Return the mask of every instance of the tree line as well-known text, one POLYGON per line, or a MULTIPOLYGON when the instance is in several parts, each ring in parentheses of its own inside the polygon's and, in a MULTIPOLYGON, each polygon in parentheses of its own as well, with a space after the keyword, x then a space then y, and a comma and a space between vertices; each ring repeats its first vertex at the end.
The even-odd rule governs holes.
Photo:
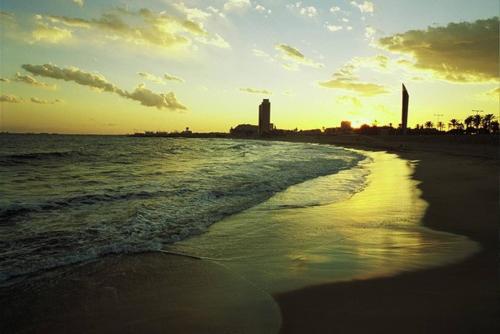
MULTIPOLYGON (((480 114, 470 115, 463 120, 463 122, 454 118, 447 123, 448 133, 457 134, 497 134, 499 131, 499 123, 494 114, 487 114, 482 117, 480 114)), ((415 126, 415 130, 433 130, 444 131, 446 125, 440 121, 435 124, 431 121, 427 121, 423 124, 418 124, 415 126)))

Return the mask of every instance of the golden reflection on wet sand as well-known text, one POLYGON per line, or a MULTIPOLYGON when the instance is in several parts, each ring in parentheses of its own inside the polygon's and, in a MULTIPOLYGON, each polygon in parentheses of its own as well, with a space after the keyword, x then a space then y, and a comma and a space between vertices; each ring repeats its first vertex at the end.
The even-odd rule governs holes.
POLYGON ((410 178, 413 171, 413 162, 401 159, 397 155, 381 152, 365 153, 370 158, 359 166, 364 171, 369 170, 364 189, 351 197, 332 203, 322 203, 311 205, 309 199, 322 196, 320 192, 325 191, 325 185, 343 185, 352 177, 352 171, 344 171, 337 174, 312 180, 293 186, 262 204, 213 225, 207 233, 181 242, 173 246, 171 250, 212 258, 228 269, 272 293, 280 292, 313 284, 390 275, 409 270, 415 270, 457 261, 478 250, 478 245, 465 237, 431 230, 422 226, 421 221, 428 203, 420 198, 420 192, 415 181, 410 178), (296 203, 299 196, 309 204, 302 207, 296 203))

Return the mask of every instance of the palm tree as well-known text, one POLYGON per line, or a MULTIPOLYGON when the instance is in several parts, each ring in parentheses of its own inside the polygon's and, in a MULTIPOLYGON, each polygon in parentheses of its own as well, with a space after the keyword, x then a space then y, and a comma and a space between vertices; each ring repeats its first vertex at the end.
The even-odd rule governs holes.
POLYGON ((427 121, 426 123, 425 121, 425 127, 429 129, 433 128, 433 123, 431 121, 427 121))
POLYGON ((441 132, 445 126, 445 124, 441 121, 440 120, 437 124, 437 127, 441 132))
POLYGON ((466 118, 465 118, 464 122, 466 126, 466 128, 470 128, 473 122, 473 120, 474 116, 471 115, 469 116, 466 118))
POLYGON ((481 124, 482 119, 481 115, 477 114, 475 115, 474 115, 472 120, 473 124, 476 129, 479 129, 479 127, 481 124))
POLYGON ((493 134, 496 134, 499 130, 499 122, 495 120, 491 122, 491 130, 493 134))
POLYGON ((449 130, 450 128, 455 129, 458 123, 458 120, 456 119, 451 119, 448 125, 449 130))
POLYGON ((482 119, 482 121, 481 121, 483 129, 488 130, 489 133, 491 130, 491 122, 495 119, 495 115, 491 114, 486 114, 482 119))

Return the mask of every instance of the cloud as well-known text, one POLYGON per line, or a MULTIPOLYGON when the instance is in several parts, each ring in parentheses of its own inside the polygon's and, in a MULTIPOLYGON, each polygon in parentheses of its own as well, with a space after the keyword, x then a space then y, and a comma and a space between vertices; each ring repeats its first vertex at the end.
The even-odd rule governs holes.
POLYGON ((32 32, 33 41, 41 42, 46 42, 54 44, 62 42, 72 38, 72 33, 69 29, 61 28, 56 26, 52 26, 44 22, 36 22, 35 28, 32 32))
POLYGON ((361 107, 361 102, 359 98, 353 96, 349 96, 343 95, 345 96, 339 96, 337 99, 338 102, 346 104, 351 104, 356 107, 361 107))
MULTIPOLYGON (((170 15, 165 12, 154 12, 145 8, 133 12, 123 8, 117 8, 112 11, 104 13, 98 18, 90 19, 76 18, 52 15, 44 17, 40 16, 43 24, 57 24, 81 31, 88 30, 93 30, 93 38, 95 38, 95 33, 99 31, 105 34, 96 36, 114 40, 119 40, 136 45, 146 45, 169 49, 189 46, 194 41, 223 48, 228 48, 229 44, 218 34, 211 34, 206 30, 201 22, 194 21, 191 19, 184 19, 170 15)), ((177 9, 188 16, 192 16, 200 17, 202 12, 182 5, 177 5, 177 9)), ((61 30, 61 27, 54 27, 61 30)))
POLYGON ((0 10, 0 25, 7 26, 12 26, 16 24, 16 19, 14 14, 12 13, 0 10))
POLYGON ((425 30, 412 30, 377 40, 380 47, 393 52, 413 56, 414 62, 410 64, 414 69, 431 71, 438 77, 449 81, 460 82, 477 82, 498 80, 499 21, 498 17, 470 22, 450 23, 446 26, 436 27, 429 27, 425 30))
POLYGON ((19 103, 23 101, 22 98, 17 97, 13 95, 1 95, 0 98, 0 102, 15 103, 19 103))
POLYGON ((145 72, 139 72, 138 75, 150 81, 161 84, 165 84, 165 81, 172 81, 185 82, 182 78, 166 73, 161 77, 145 72))
POLYGON ((386 87, 373 83, 360 81, 358 77, 355 73, 359 67, 363 65, 362 58, 355 58, 343 66, 336 72, 333 74, 332 79, 323 82, 319 82, 319 85, 326 88, 339 89, 352 91, 364 96, 373 96, 387 93, 386 87))
POLYGON ((214 6, 209 6, 208 8, 207 6, 207 11, 211 12, 213 14, 220 16, 221 18, 225 18, 226 17, 224 13, 220 10, 216 8, 212 7, 214 6))
POLYGON ((276 44, 276 49, 282 51, 287 57, 301 61, 305 60, 305 56, 297 49, 291 46, 284 44, 278 44, 277 46, 276 44))
POLYGON ((270 62, 275 62, 276 60, 270 55, 264 51, 257 49, 252 49, 253 54, 258 57, 261 58, 262 58, 270 62))
POLYGON ((163 77, 164 77, 165 80, 172 81, 184 82, 185 80, 179 77, 166 73, 165 73, 163 77))
POLYGON ((313 6, 303 6, 301 1, 291 4, 286 5, 286 6, 289 10, 296 11, 302 15, 305 16, 312 18, 318 15, 318 9, 313 6))
POLYGON ((486 94, 487 95, 491 97, 498 98, 496 99, 500 98, 500 88, 494 88, 494 89, 487 91, 486 94))
POLYGON ((177 3, 173 4, 174 7, 182 13, 185 14, 188 20, 205 20, 210 17, 212 13, 204 11, 200 9, 196 8, 190 8, 186 6, 182 1, 181 3, 177 3))
POLYGON ((136 100, 142 105, 150 107, 155 107, 159 109, 165 108, 172 110, 186 110, 187 108, 179 102, 177 100, 174 93, 170 92, 165 94, 158 94, 153 92, 145 87, 145 85, 141 84, 134 91, 130 93, 126 93, 124 96, 130 99, 136 100))
POLYGON ((225 11, 239 10, 243 10, 251 6, 251 4, 250 0, 230 0, 226 2, 223 7, 225 11))
POLYGON ((263 6, 259 4, 258 3, 255 7, 255 10, 258 12, 265 14, 271 14, 272 11, 263 6))
POLYGON ((157 94, 148 89, 144 85, 140 85, 132 92, 128 92, 107 81, 105 77, 98 73, 91 73, 83 71, 75 67, 61 68, 57 66, 49 64, 39 65, 23 64, 22 68, 36 76, 40 76, 67 81, 71 81, 79 84, 103 91, 114 93, 120 96, 140 102, 143 106, 153 106, 159 109, 165 108, 172 110, 186 110, 187 108, 176 100, 175 94, 171 92, 164 94, 157 94))
POLYGON ((45 100, 34 97, 32 97, 31 96, 30 101, 37 104, 53 104, 62 102, 61 100, 57 99, 51 101, 49 100, 45 100))
POLYGON ((21 73, 17 72, 15 77, 11 80, 13 81, 25 83, 34 86, 43 88, 54 89, 56 88, 56 86, 43 82, 39 81, 35 78, 29 75, 22 75, 21 73))
POLYGON ((365 27, 365 34, 364 34, 366 39, 371 42, 372 40, 373 42, 373 38, 377 31, 376 29, 370 26, 366 26, 368 27, 365 27))
POLYGON ((39 65, 23 64, 22 68, 36 76, 40 76, 67 81, 72 81, 82 85, 98 89, 104 91, 117 93, 121 95, 125 93, 114 85, 110 83, 101 75, 97 73, 93 73, 85 72, 75 67, 61 68, 57 66, 50 64, 39 65))
POLYGON ((359 3, 355 1, 351 1, 350 4, 356 7, 363 13, 373 13, 374 11, 374 6, 373 2, 369 1, 364 1, 363 3, 359 2, 359 3))
POLYGON ((319 85, 326 88, 334 88, 353 91, 365 96, 373 96, 388 93, 384 86, 372 83, 360 82, 348 81, 344 81, 341 79, 335 78, 324 82, 320 82, 319 85))
MULTIPOLYGON (((304 54, 297 49, 289 45, 285 44, 276 44, 275 49, 281 52, 282 59, 294 62, 294 63, 312 67, 317 68, 323 67, 324 65, 316 62, 311 59, 305 57, 304 54)), ((289 64, 285 64, 285 66, 288 66, 293 69, 295 67, 289 64)))
POLYGON ((337 6, 333 6, 328 10, 332 13, 335 13, 340 11, 341 9, 337 6))
POLYGON ((146 72, 138 72, 137 74, 142 77, 150 81, 157 83, 163 84, 164 82, 164 80, 160 77, 154 75, 146 72))
POLYGON ((273 93, 265 89, 247 88, 240 88, 240 91, 249 93, 256 94, 270 95, 273 93))
POLYGON ((84 0, 72 0, 72 2, 80 7, 83 7, 84 5, 84 0))
POLYGON ((341 26, 335 25, 331 25, 327 23, 326 22, 325 26, 329 31, 334 32, 342 30, 344 28, 341 26))

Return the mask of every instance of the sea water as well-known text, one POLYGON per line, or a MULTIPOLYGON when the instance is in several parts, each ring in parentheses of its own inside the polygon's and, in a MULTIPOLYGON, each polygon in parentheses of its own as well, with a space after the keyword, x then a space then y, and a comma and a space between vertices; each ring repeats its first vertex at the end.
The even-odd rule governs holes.
POLYGON ((274 201, 275 209, 320 205, 342 200, 363 188, 366 174, 355 168, 366 157, 361 153, 332 146, 312 144, 246 140, 178 138, 142 138, 110 136, 14 135, 0 135, 0 284, 7 284, 9 280, 53 268, 99 258, 109 254, 132 253, 161 249, 176 242, 205 232, 209 226, 229 216, 262 203, 291 186, 317 177, 351 171, 356 172, 339 184, 328 184, 313 197, 288 193, 287 201, 274 201))

